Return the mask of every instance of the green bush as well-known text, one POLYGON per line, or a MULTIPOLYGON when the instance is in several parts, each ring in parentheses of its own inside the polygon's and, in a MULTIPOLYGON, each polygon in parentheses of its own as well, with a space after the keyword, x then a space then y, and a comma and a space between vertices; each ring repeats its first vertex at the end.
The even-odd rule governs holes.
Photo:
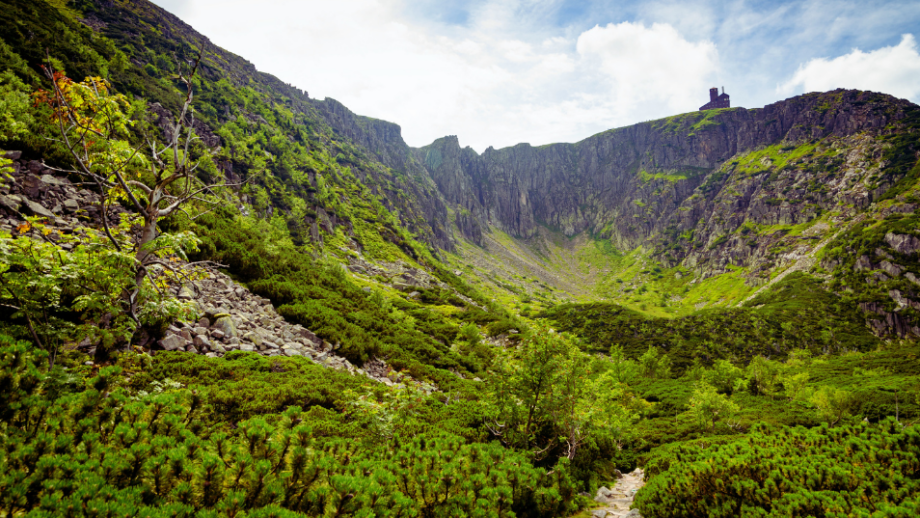
MULTIPOLYGON (((260 414, 228 427, 208 420, 207 408, 220 409, 219 390, 204 393, 184 388, 177 382, 154 383, 152 392, 133 393, 118 386, 121 369, 107 366, 83 386, 53 398, 49 392, 50 378, 35 365, 39 358, 26 343, 14 343, 0 335, 0 385, 5 395, 0 407, 0 507, 11 516, 244 516, 467 516, 560 516, 576 510, 575 488, 563 461, 550 473, 532 466, 524 454, 493 444, 469 443, 455 436, 433 433, 370 443, 324 437, 314 412, 303 413, 299 406, 289 406, 281 414, 260 414)), ((240 370, 233 362, 263 362, 240 354, 219 367, 201 366, 194 368, 205 380, 231 376, 240 370)))
POLYGON ((647 486, 636 496, 636 505, 647 518, 719 517, 806 517, 881 516, 904 517, 916 516, 920 511, 920 434, 916 427, 903 427, 892 419, 873 425, 864 423, 837 428, 819 427, 814 429, 756 426, 747 437, 699 441, 662 448, 646 466, 647 486))

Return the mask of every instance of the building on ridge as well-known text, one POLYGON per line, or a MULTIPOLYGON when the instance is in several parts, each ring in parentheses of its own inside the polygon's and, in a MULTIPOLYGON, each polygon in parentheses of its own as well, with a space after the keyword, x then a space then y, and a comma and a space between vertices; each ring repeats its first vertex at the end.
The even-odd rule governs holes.
POLYGON ((710 102, 700 107, 700 111, 712 109, 725 108, 730 108, 730 96, 724 92, 724 87, 722 87, 722 92, 720 95, 717 87, 710 88, 710 102))

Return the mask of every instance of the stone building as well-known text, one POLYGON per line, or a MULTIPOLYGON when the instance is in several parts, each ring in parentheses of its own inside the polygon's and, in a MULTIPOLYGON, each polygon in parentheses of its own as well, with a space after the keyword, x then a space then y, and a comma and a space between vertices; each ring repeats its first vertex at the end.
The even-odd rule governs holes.
POLYGON ((724 92, 724 87, 722 88, 722 92, 720 95, 717 87, 710 88, 710 102, 700 107, 700 111, 712 109, 725 108, 730 108, 730 96, 724 92))

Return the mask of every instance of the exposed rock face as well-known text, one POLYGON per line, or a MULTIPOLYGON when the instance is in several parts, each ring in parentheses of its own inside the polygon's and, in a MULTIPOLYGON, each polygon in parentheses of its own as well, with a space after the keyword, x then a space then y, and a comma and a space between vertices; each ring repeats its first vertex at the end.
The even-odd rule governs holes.
POLYGON ((401 136, 401 128, 393 123, 356 115, 338 101, 328 98, 322 101, 312 101, 318 112, 336 132, 350 139, 372 153, 379 162, 392 169, 395 174, 389 174, 372 171, 353 170, 357 175, 371 187, 389 209, 398 213, 404 225, 438 247, 449 250, 453 247, 447 229, 447 209, 427 171, 416 159, 411 148, 406 145, 401 136), (396 189, 385 188, 386 184, 393 185, 396 189), (368 182, 368 176, 374 176, 373 181, 368 182))
MULTIPOLYGON (((443 138, 415 152, 446 200, 465 214, 456 224, 467 238, 478 243, 483 227, 492 224, 517 237, 533 237, 539 224, 573 235, 585 231, 609 237, 622 248, 632 248, 672 227, 679 231, 697 228, 700 219, 712 219, 716 210, 731 211, 732 221, 716 218, 716 225, 701 228, 712 238, 751 216, 767 224, 793 224, 809 218, 805 207, 782 202, 771 205, 757 196, 767 177, 756 177, 735 188, 730 198, 717 199, 727 175, 722 166, 735 154, 782 142, 805 143, 828 137, 846 138, 863 131, 882 131, 889 123, 902 119, 912 103, 873 93, 840 90, 828 93, 803 95, 759 109, 733 109, 707 115, 698 113, 607 131, 575 144, 555 144, 536 148, 526 144, 498 150, 489 148, 480 156, 470 149, 460 149, 456 137, 443 138)), ((855 196, 852 202, 865 207, 878 192, 861 192, 837 194, 855 196)), ((785 178, 790 185, 807 183, 807 177, 785 178)), ((839 201, 830 195, 828 203, 839 201)))

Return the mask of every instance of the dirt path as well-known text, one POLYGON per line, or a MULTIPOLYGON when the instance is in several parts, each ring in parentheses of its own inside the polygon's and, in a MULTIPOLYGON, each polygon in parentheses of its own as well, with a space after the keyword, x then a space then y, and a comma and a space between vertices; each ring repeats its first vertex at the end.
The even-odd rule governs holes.
POLYGON ((606 506, 592 511, 592 518, 642 518, 637 510, 630 510, 636 492, 644 486, 644 472, 638 467, 634 472, 623 475, 612 490, 603 487, 598 490, 595 500, 606 506))

